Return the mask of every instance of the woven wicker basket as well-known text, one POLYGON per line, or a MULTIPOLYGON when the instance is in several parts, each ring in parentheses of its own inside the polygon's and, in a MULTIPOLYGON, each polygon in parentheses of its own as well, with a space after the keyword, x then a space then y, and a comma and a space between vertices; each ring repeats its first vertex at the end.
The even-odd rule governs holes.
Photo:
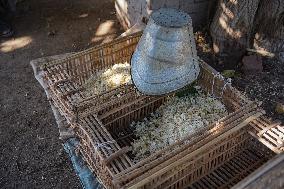
MULTIPOLYGON (((80 140, 80 150, 89 166, 98 176, 104 186, 108 188, 183 188, 197 182, 205 176, 232 161, 236 161, 245 168, 246 163, 242 164, 242 160, 238 160, 239 156, 244 157, 243 161, 248 162, 258 159, 261 165, 268 157, 267 152, 272 152, 267 149, 263 150, 257 146, 252 153, 249 149, 252 143, 248 130, 247 124, 256 118, 263 114, 257 104, 246 99, 234 88, 229 85, 215 70, 200 60, 201 72, 197 83, 207 92, 219 97, 229 110, 230 114, 220 120, 218 124, 209 125, 203 129, 166 148, 155 153, 137 163, 133 161, 130 145, 134 138, 133 133, 129 126, 132 121, 141 120, 159 107, 165 101, 165 97, 146 96, 138 94, 132 85, 124 85, 98 95, 90 96, 85 95, 83 85, 87 79, 98 71, 111 66, 116 63, 128 63, 142 33, 138 33, 131 36, 118 39, 110 43, 98 46, 76 54, 64 59, 47 63, 42 69, 45 70, 45 78, 49 88, 52 100, 55 105, 73 129, 80 140)), ((228 181, 221 176, 224 180, 220 183, 231 185, 240 179, 234 177, 234 182, 228 181)), ((252 167, 248 166, 246 173, 253 171, 252 167)))
MULTIPOLYGON (((100 70, 107 68, 116 63, 123 63, 130 60, 132 53, 133 53, 141 35, 141 33, 137 33, 137 34, 119 39, 109 43, 95 47, 73 55, 67 58, 46 63, 41 69, 45 71, 45 79, 52 97, 61 114, 65 116, 68 121, 74 121, 81 106, 88 107, 88 101, 92 101, 99 105, 105 102, 108 102, 113 93, 112 91, 106 91, 104 94, 91 96, 86 96, 84 92, 84 87, 82 86, 88 78, 100 70)), ((116 90, 125 90, 126 94, 129 87, 125 86, 125 89, 120 88, 116 90)), ((115 89, 114 93, 116 93, 115 89)))
MULTIPOLYGON (((130 102, 128 98, 137 99, 137 95, 132 85, 125 85, 110 91, 107 91, 99 95, 90 96, 86 96, 84 86, 83 84, 94 74, 100 70, 110 67, 116 63, 120 63, 129 62, 141 35, 140 32, 133 35, 117 39, 110 43, 104 44, 70 56, 67 58, 47 63, 42 68, 45 72, 45 78, 52 96, 52 99, 55 99, 57 106, 62 114, 71 122, 78 118, 78 114, 85 115, 90 113, 89 108, 94 112, 94 107, 99 107, 108 106, 105 104, 111 104, 118 100, 121 103, 130 102), (122 97, 117 97, 119 93, 126 101, 122 102, 122 97)), ((212 92, 217 96, 221 96, 222 91, 224 84, 224 80, 221 79, 216 71, 201 60, 200 59, 201 71, 199 82, 207 92, 212 92)), ((230 100, 230 106, 234 105, 236 109, 243 104, 248 104, 247 100, 240 95, 238 91, 231 87, 224 90, 222 97, 223 100, 230 100)), ((147 98, 156 99, 156 97, 142 96, 143 99, 147 98)), ((105 107, 103 111, 109 111, 105 107)), ((103 114, 106 112, 98 112, 103 114)))
POLYGON ((265 189, 269 188, 274 189, 280 189, 284 188, 284 184, 283 180, 284 176, 284 153, 282 153, 272 158, 267 162, 247 177, 234 186, 232 189, 265 189))

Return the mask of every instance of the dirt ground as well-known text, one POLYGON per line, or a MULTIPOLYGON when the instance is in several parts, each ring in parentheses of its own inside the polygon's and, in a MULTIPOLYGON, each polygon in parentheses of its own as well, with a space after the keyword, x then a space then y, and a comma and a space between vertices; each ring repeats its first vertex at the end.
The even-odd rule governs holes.
MULTIPOLYGON (((262 108, 265 110, 268 117, 274 121, 281 121, 284 125, 284 113, 280 114, 276 112, 276 103, 284 104, 284 58, 280 58, 276 53, 274 58, 269 57, 261 56, 263 68, 262 72, 258 73, 250 74, 243 74, 242 68, 241 59, 239 64, 234 68, 235 72, 232 77, 233 81, 233 86, 246 95, 249 99, 253 100, 257 100, 262 102, 262 108)), ((213 67, 218 71, 222 73, 229 68, 228 63, 230 63, 230 56, 225 59, 220 59, 214 55, 212 47, 212 42, 208 33, 208 31, 204 30, 196 32, 196 38, 198 55, 205 61, 213 67)), ((247 51, 246 55, 256 55, 258 54, 248 53, 247 51)))
POLYGON ((25 0, 18 4, 18 12, 16 17, 13 22, 17 34, 13 38, 0 41, 0 188, 80 188, 80 183, 71 165, 70 161, 61 144, 56 124, 49 105, 43 90, 34 78, 32 69, 29 63, 32 60, 40 57, 70 52, 77 51, 90 47, 97 43, 112 39, 122 32, 122 31, 116 19, 114 6, 111 0, 37 0, 25 0))
MULTIPOLYGON (((116 20, 113 0, 108 0, 24 0, 18 6, 18 12, 13 24, 17 33, 13 38, 0 41, 0 188, 80 188, 80 183, 74 172, 67 154, 63 150, 54 118, 43 90, 34 78, 32 69, 28 62, 34 59, 41 57, 82 50, 99 43, 113 39, 123 31, 116 20)), ((284 121, 283 115, 278 115, 274 113, 275 100, 283 102, 284 84, 284 64, 276 60, 264 60, 264 73, 249 77, 241 75, 235 78, 235 83, 240 90, 248 92, 250 98, 259 98, 264 100, 264 106, 268 113, 278 119, 284 121)), ((205 60, 209 62, 216 62, 211 52, 198 54, 205 60)), ((215 65, 218 69, 218 64, 210 64, 215 65)))
POLYGON ((276 109, 276 105, 280 103, 280 104, 284 104, 284 61, 280 61, 279 59, 273 58, 272 59, 268 58, 263 58, 263 72, 257 74, 251 75, 243 75, 245 74, 240 75, 234 79, 234 83, 237 88, 241 91, 245 92, 248 97, 253 100, 257 100, 262 102, 262 106, 268 116, 274 121, 278 120, 282 122, 282 126, 284 123, 284 114, 277 113, 276 109))

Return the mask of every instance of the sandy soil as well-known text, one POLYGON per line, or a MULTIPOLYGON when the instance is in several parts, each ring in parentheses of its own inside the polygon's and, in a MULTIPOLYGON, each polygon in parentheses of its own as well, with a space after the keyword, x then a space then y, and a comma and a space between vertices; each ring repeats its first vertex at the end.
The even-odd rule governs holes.
MULTIPOLYGON (((235 69, 235 73, 233 77, 233 86, 242 92, 246 94, 246 96, 252 100, 257 100, 262 102, 262 107, 266 112, 269 118, 275 121, 281 121, 284 125, 284 114, 280 114, 275 111, 277 103, 284 104, 284 60, 277 55, 274 58, 262 57, 263 72, 258 73, 246 75, 242 72, 241 66, 242 68, 241 62, 235 69)), ((225 70, 229 69, 230 57, 228 57, 225 59, 220 59, 214 55, 212 47, 212 42, 209 37, 208 32, 204 31, 198 31, 196 37, 198 55, 209 64, 221 73, 225 70)))
POLYGON ((74 172, 68 157, 64 150, 58 137, 59 136, 55 121, 43 90, 34 78, 32 69, 29 63, 32 59, 52 55, 81 50, 115 37, 122 31, 116 20, 114 6, 111 0, 79 0, 27 0, 21 2, 18 6, 18 14, 13 22, 17 34, 11 39, 0 40, 0 160, 0 188, 80 188, 80 184, 78 179, 74 172))
MULTIPOLYGON (((29 63, 32 59, 69 52, 79 51, 92 46, 98 43, 105 42, 112 39, 122 32, 115 16, 115 12, 112 0, 26 0, 19 3, 18 14, 14 21, 16 35, 11 39, 0 40, 0 188, 80 188, 80 183, 74 172, 67 155, 63 150, 54 118, 43 90, 34 78, 32 69, 29 63)), ((275 105, 274 100, 283 102, 284 84, 284 64, 276 60, 264 60, 264 73, 248 77, 241 74, 235 78, 235 84, 240 90, 248 92, 251 98, 264 99, 264 107, 270 115, 284 121, 284 116, 275 114, 274 109, 275 105)), ((220 71, 223 69, 212 55, 212 51, 207 46, 198 48, 201 57, 220 71), (203 54, 202 51, 209 51, 203 54)))

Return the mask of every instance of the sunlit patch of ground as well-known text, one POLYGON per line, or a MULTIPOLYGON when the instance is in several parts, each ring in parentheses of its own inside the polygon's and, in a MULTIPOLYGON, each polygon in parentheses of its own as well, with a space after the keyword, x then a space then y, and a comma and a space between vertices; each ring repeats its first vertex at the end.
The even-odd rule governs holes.
POLYGON ((108 20, 100 24, 96 31, 95 35, 92 39, 91 41, 93 42, 97 42, 103 40, 102 43, 107 42, 112 40, 116 37, 115 33, 115 29, 114 28, 115 22, 112 20, 108 20))
POLYGON ((31 43, 33 42, 32 38, 28 36, 23 36, 25 37, 20 37, 12 39, 7 40, 0 44, 0 51, 4 53, 12 52, 12 51, 25 47, 31 43))

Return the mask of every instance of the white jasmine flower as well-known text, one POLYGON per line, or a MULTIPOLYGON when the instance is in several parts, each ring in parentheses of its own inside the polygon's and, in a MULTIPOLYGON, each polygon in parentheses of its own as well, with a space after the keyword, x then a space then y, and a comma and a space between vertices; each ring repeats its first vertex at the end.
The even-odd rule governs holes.
POLYGON ((124 84, 130 84, 132 83, 131 79, 130 70, 130 64, 126 62, 125 63, 121 63, 113 65, 111 68, 107 68, 98 72, 92 76, 87 80, 83 86, 86 88, 85 96, 97 95, 117 87, 124 84))
POLYGON ((132 123, 131 125, 135 130, 135 134, 138 139, 133 142, 133 151, 137 160, 143 159, 152 153, 176 142, 191 134, 195 133, 199 129, 205 127, 221 118, 227 114, 226 108, 219 100, 205 94, 200 87, 196 87, 198 90, 198 95, 194 96, 187 96, 179 98, 177 97, 169 97, 166 103, 160 106, 155 112, 150 114, 149 118, 145 118, 140 122, 132 123))

